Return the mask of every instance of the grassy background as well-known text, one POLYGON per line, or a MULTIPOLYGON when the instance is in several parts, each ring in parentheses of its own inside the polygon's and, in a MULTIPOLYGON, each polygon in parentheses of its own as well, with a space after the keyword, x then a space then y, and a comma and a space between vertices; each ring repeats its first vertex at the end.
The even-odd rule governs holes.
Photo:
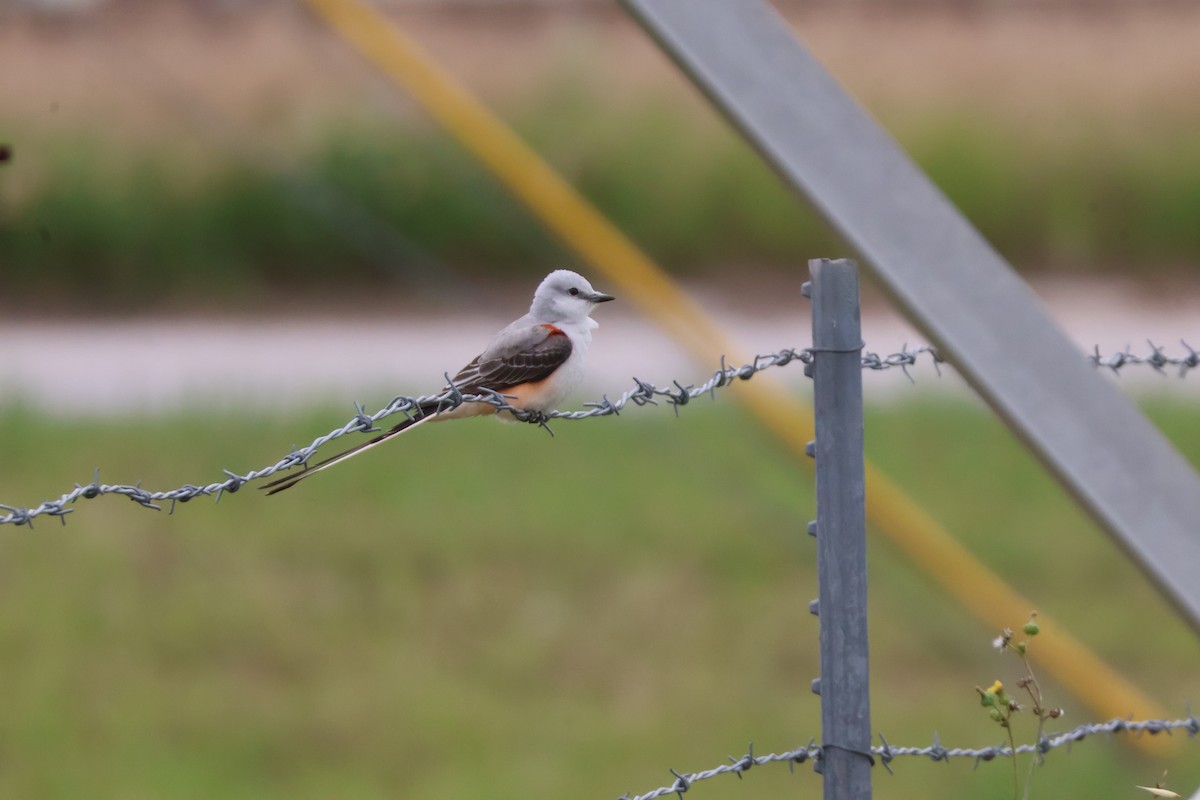
MULTIPOLYGON (((34 155, 46 170, 25 199, 4 209, 6 235, 0 237, 0 257, 13 290, 31 298, 68 297, 87 285, 89 298, 129 308, 196 293, 247 306, 294 286, 369 287, 382 278, 417 284, 445 271, 474 275, 573 263, 573 259, 440 131, 414 126, 332 131, 297 163, 275 164, 218 163, 199 180, 168 144, 124 155, 102 139, 51 142, 34 155)), ((1132 144, 1102 133, 1035 142, 988 120, 937 118, 900 133, 906 147, 959 207, 1009 259, 1028 273, 1052 268, 1089 274, 1128 273, 1131 265, 1160 278, 1176 276, 1200 255, 1200 139, 1187 130, 1158 130, 1132 144)), ((840 248, 815 215, 799 205, 746 147, 722 129, 693 126, 691 114, 663 99, 614 116, 606 109, 555 99, 555 93, 519 116, 520 131, 617 225, 679 276, 711 275, 733 264, 779 269, 795 263, 797 253, 830 252, 840 248)))
MULTIPOLYGON (((67 527, 0 528, 0 796, 48 798, 612 797, 669 783, 668 769, 701 770, 742 752, 793 749, 819 734, 819 705, 807 686, 818 670, 813 544, 802 531, 813 510, 810 475, 724 400, 690 406, 678 421, 662 408, 558 428, 558 435, 479 422, 415 432, 403 442, 269 501, 250 491, 156 515, 112 497, 82 506, 67 527)), ((262 308, 298 289, 367 290, 388 306, 445 276, 539 271, 571 262, 486 175, 295 4, 256 4, 226 15, 201 11, 215 4, 109 3, 93 14, 29 21, 13 14, 0 29, 0 83, 0 142, 13 145, 13 161, 0 168, 0 262, 11 313, 262 308)), ((1200 258, 1200 152, 1194 134, 1194 12, 1019 13, 803 9, 795 3, 797 31, 1021 270, 1146 271, 1139 286, 1181 276, 1200 258)), ((779 267, 834 249, 818 224, 697 100, 662 57, 619 13, 442 13, 413 7, 393 11, 432 51, 649 252, 683 277, 779 267)), ((1196 695, 1200 645, 1109 542, 1080 516, 1000 426, 968 406, 928 401, 871 410, 869 453, 1003 576, 1176 714, 1196 695)), ((0 501, 31 504, 93 474, 162 488, 261 465, 346 416, 324 408, 282 419, 192 412, 152 419, 60 420, 12 407, 0 411, 0 501)), ((895 744, 993 745, 1003 737, 978 706, 973 687, 1019 674, 988 647, 994 634, 968 618, 879 537, 871 539, 873 722, 895 744)), ((1146 757, 1102 740, 1050 755, 1033 797, 1129 796, 1168 769, 1179 788, 1200 783, 1194 743, 1172 758, 1146 757)), ((876 775, 877 797, 1010 797, 1007 765, 899 763, 896 776, 876 775)), ((707 798, 820 791, 811 770, 773 766, 697 788, 707 798)), ((1159 406, 1152 413, 1195 464, 1200 462, 1200 416, 1194 408, 1159 406)), ((1070 726, 1093 717, 1062 686, 1049 686, 1070 726)))
MULTIPOLYGON (((480 421, 417 431, 405 441, 269 500, 249 491, 155 515, 112 497, 81 506, 65 528, 50 520, 0 534, 0 795, 16 797, 229 798, 616 796, 669 783, 667 768, 694 770, 716 765, 754 741, 756 753, 789 749, 818 735, 816 624, 806 609, 816 592, 813 545, 803 531, 813 507, 810 476, 723 398, 673 417, 667 409, 647 409, 585 424, 561 422, 554 440, 535 429, 480 421)), ((978 409, 949 401, 920 401, 872 409, 868 421, 868 452, 995 569, 1175 713, 1197 697, 1198 642, 1103 536, 1086 523, 1002 428, 978 409)), ((11 408, 0 414, 0 485, 4 502, 33 502, 92 475, 165 487, 258 466, 343 418, 340 411, 316 410, 284 419, 194 414, 124 421, 58 420, 11 408)), ((992 635, 921 578, 883 539, 871 538, 873 724, 894 743, 993 744, 1003 738, 976 703, 973 686, 1018 677, 1016 663, 989 650, 992 635)), ((1194 787, 1200 777, 1194 742, 1173 758, 1146 757, 1099 738, 1051 756, 1035 780, 1033 797, 1135 796, 1132 783, 1152 784, 1166 767, 1177 787, 1194 787)), ((876 773, 877 797, 1011 797, 1007 764, 903 762, 894 777, 876 773)), ((761 797, 820 791, 811 770, 773 766, 703 785, 704 797, 761 797)), ((1200 416, 1194 408, 1162 404, 1152 415, 1195 464, 1200 461, 1200 416)), ((1068 708, 1065 727, 1093 718, 1062 686, 1049 685, 1051 700, 1068 708)))
MULTIPOLYGON (((300 5, 124 2, 64 16, 10 15, 0 33, 0 73, 22 76, 0 85, 0 142, 12 146, 13 159, 0 167, 0 258, 8 291, 22 298, 22 309, 79 308, 108 313, 167 307, 252 308, 305 290, 376 298, 379 286, 409 295, 440 280, 541 272, 574 260, 403 93, 388 84, 300 5)), ((1144 284, 1177 285, 1200 261, 1200 123, 1192 97, 1200 75, 1193 53, 1200 13, 1184 5, 1150 5, 960 8, 932 3, 900 7, 783 3, 780 7, 814 54, 913 155, 958 206, 1022 272, 1145 275, 1144 284)), ((676 275, 708 277, 787 267, 814 254, 840 251, 812 212, 799 206, 627 17, 606 3, 556 11, 541 4, 487 9, 400 2, 384 4, 390 15, 638 243, 676 275)))

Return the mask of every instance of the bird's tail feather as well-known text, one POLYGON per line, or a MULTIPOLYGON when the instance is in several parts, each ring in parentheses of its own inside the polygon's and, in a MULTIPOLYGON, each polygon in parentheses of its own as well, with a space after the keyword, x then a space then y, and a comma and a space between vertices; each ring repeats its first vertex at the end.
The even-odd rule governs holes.
POLYGON ((309 467, 298 474, 288 475, 258 487, 265 490, 271 495, 289 488, 318 473, 367 450, 426 421, 436 417, 436 413, 425 413, 423 416, 408 418, 387 431, 367 441, 309 467))

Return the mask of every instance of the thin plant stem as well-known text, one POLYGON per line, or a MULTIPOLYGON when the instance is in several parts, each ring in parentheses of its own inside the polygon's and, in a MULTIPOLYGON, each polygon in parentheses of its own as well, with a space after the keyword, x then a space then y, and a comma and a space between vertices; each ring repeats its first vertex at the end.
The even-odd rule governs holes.
POLYGON ((1010 745, 1013 774, 1013 796, 1014 800, 1018 800, 1020 793, 1019 773, 1017 759, 1017 750, 1015 742, 1015 738, 1011 723, 1011 711, 1006 719, 1005 725, 1008 735, 1010 745))
POLYGON ((1019 653, 1026 670, 1028 679, 1024 687, 1033 702, 1033 711, 1038 720, 1035 738, 1035 752, 1031 756, 1022 800, 1028 800, 1030 795, 1032 780, 1035 768, 1041 759, 1041 754, 1036 748, 1041 743, 1044 732, 1046 713, 1042 703, 1042 695, 1039 683, 1034 675, 1026 653, 1019 653))

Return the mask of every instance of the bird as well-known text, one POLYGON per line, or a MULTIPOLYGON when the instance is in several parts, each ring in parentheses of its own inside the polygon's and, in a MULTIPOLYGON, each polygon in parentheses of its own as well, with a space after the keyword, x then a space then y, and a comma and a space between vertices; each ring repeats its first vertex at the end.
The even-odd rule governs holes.
MULTIPOLYGON (((528 312, 496 333, 484 349, 455 375, 443 392, 453 389, 465 395, 499 394, 513 408, 542 413, 555 409, 579 384, 584 376, 586 355, 597 323, 590 315, 596 305, 616 299, 611 295, 595 290, 587 279, 572 270, 561 269, 549 272, 536 289, 528 312)), ((444 403, 432 401, 417 407, 417 413, 368 441, 309 467, 299 474, 285 476, 259 487, 271 495, 292 487, 308 478, 424 423, 499 413, 512 419, 512 413, 485 402, 464 402, 452 408, 444 408, 444 403)))

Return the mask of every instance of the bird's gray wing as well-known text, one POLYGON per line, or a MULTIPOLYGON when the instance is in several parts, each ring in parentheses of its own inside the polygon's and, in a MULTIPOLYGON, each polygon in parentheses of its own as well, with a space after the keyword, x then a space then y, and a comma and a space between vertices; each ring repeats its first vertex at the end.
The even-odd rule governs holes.
POLYGON ((504 330, 481 355, 476 357, 454 377, 453 382, 460 392, 468 394, 487 389, 499 392, 526 383, 533 383, 546 379, 570 357, 573 347, 570 338, 560 329, 548 323, 543 323, 504 330))

